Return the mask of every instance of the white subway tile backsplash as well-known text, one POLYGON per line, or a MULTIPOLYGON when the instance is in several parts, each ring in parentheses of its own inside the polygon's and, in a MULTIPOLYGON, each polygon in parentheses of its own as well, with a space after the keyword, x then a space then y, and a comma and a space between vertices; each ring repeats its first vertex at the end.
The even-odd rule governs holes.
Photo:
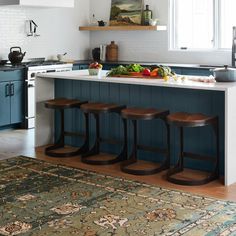
POLYGON ((88 57, 86 50, 90 47, 89 42, 89 34, 85 34, 78 31, 79 25, 84 24, 80 22, 86 22, 89 16, 89 1, 81 0, 75 0, 75 8, 67 9, 69 8, 46 8, 4 7, 0 7, 0 58, 7 58, 11 46, 18 46, 22 47, 22 50, 27 52, 25 58, 39 57, 56 58, 56 54, 67 52, 68 59, 84 59, 88 57), (27 37, 25 28, 26 20, 33 20, 39 25, 37 32, 41 37, 27 37))
POLYGON ((6 8, 4 7, 0 9, 0 46, 1 54, 6 54, 9 50, 10 47, 15 46, 19 46, 24 47, 27 42, 25 34, 25 22, 28 18, 29 12, 28 14, 27 9, 15 8, 6 8))

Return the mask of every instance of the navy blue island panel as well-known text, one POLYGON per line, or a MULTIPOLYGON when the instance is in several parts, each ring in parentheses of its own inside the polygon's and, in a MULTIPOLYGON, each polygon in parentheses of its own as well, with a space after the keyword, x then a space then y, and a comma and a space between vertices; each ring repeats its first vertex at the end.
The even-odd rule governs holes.
MULTIPOLYGON (((130 85, 109 83, 86 81, 57 79, 55 82, 55 96, 59 97, 74 98, 82 100, 123 104, 132 107, 150 107, 163 109, 167 109, 171 112, 183 111, 186 112, 203 113, 209 115, 218 115, 220 123, 220 166, 221 174, 224 174, 224 111, 225 97, 223 91, 215 91, 173 88, 137 85, 130 85)), ((186 151, 196 152, 202 154, 215 155, 215 143, 214 134, 212 128, 207 126, 207 127, 185 129, 185 143, 186 151)), ((153 121, 141 121, 139 124, 139 142, 145 145, 161 147, 165 147, 165 135, 166 137, 165 127, 160 119, 153 121)), ((119 140, 123 139, 121 120, 117 114, 103 115, 101 119, 101 133, 104 138, 110 137, 119 140)), ((70 110, 66 111, 65 127, 68 131, 75 132, 83 132, 83 117, 80 111, 78 110, 70 110)), ((171 155, 173 164, 177 159, 179 148, 179 133, 177 128, 171 127, 171 155)), ((190 160, 186 160, 186 166, 196 169, 208 170, 211 165, 204 162, 190 160)), ((141 151, 139 157, 144 160, 161 161, 161 156, 157 154, 141 151)), ((120 147, 104 144, 101 151, 113 153, 119 153, 120 147)), ((82 141, 80 137, 66 138, 67 145, 77 146, 81 145, 82 141)), ((94 120, 91 118, 91 144, 94 139, 95 130, 94 129, 94 120)), ((59 116, 56 114, 56 121, 55 132, 57 138, 59 131, 59 116)), ((129 128, 129 142, 132 137, 131 128, 129 128)))

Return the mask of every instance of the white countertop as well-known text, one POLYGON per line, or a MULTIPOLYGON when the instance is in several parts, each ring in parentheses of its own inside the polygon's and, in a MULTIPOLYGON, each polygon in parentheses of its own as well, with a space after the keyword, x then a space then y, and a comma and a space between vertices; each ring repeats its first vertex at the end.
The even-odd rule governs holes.
MULTIPOLYGON (((91 81, 109 83, 130 84, 148 86, 168 87, 177 88, 193 89, 204 90, 227 91, 228 89, 236 87, 236 82, 222 83, 217 82, 215 83, 209 83, 190 81, 187 79, 184 81, 181 80, 175 81, 171 78, 167 83, 162 79, 146 79, 132 78, 110 77, 106 77, 107 71, 102 71, 102 77, 94 76, 89 76, 88 70, 74 70, 76 71, 62 72, 55 72, 40 74, 37 75, 37 78, 44 78, 61 79, 76 80, 87 81, 91 81)), ((186 78, 190 77, 191 78, 200 78, 200 76, 186 76, 186 78)))

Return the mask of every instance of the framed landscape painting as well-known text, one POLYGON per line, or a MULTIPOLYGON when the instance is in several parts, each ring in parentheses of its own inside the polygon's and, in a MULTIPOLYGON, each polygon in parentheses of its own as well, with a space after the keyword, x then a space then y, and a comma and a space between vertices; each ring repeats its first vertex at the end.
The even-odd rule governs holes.
POLYGON ((143 0, 112 0, 111 3, 110 26, 138 25, 141 25, 142 17, 143 4, 143 0))

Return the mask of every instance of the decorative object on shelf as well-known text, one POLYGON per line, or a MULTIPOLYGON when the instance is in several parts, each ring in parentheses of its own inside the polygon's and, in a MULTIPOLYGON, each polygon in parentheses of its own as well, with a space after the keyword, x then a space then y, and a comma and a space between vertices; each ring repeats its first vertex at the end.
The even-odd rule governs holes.
POLYGON ((118 61, 118 45, 115 44, 115 41, 111 41, 111 43, 109 46, 108 44, 106 50, 107 52, 107 61, 118 61))
POLYGON ((33 37, 31 36, 37 37, 41 35, 37 34, 37 30, 38 26, 35 22, 36 21, 31 20, 27 20, 26 23, 26 33, 28 37, 33 37))
POLYGON ((100 60, 102 61, 106 61, 106 49, 107 45, 106 44, 102 44, 101 46, 100 44, 100 60))
POLYGON ((99 21, 98 22, 98 26, 105 26, 106 24, 107 23, 102 20, 101 20, 99 21))
POLYGON ((158 19, 150 19, 149 21, 149 25, 154 26, 156 26, 158 21, 158 19))
POLYGON ((12 47, 10 48, 10 52, 8 56, 8 57, 12 65, 16 65, 21 63, 26 53, 27 52, 22 53, 22 51, 20 47, 12 47), (16 50, 13 49, 18 49, 16 50))
POLYGON ((95 16, 95 13, 94 15, 93 13, 92 18, 90 22, 90 26, 97 26, 98 22, 95 16))
POLYGON ((100 61, 100 48, 96 47, 98 48, 94 48, 92 51, 92 56, 94 61, 100 61))
POLYGON ((118 26, 122 25, 126 26, 131 25, 141 25, 142 17, 143 0, 112 0, 111 4, 110 23, 111 26, 118 26))
POLYGON ((149 8, 149 5, 146 5, 146 7, 144 11, 143 12, 143 25, 150 25, 150 21, 152 18, 152 12, 149 8))

